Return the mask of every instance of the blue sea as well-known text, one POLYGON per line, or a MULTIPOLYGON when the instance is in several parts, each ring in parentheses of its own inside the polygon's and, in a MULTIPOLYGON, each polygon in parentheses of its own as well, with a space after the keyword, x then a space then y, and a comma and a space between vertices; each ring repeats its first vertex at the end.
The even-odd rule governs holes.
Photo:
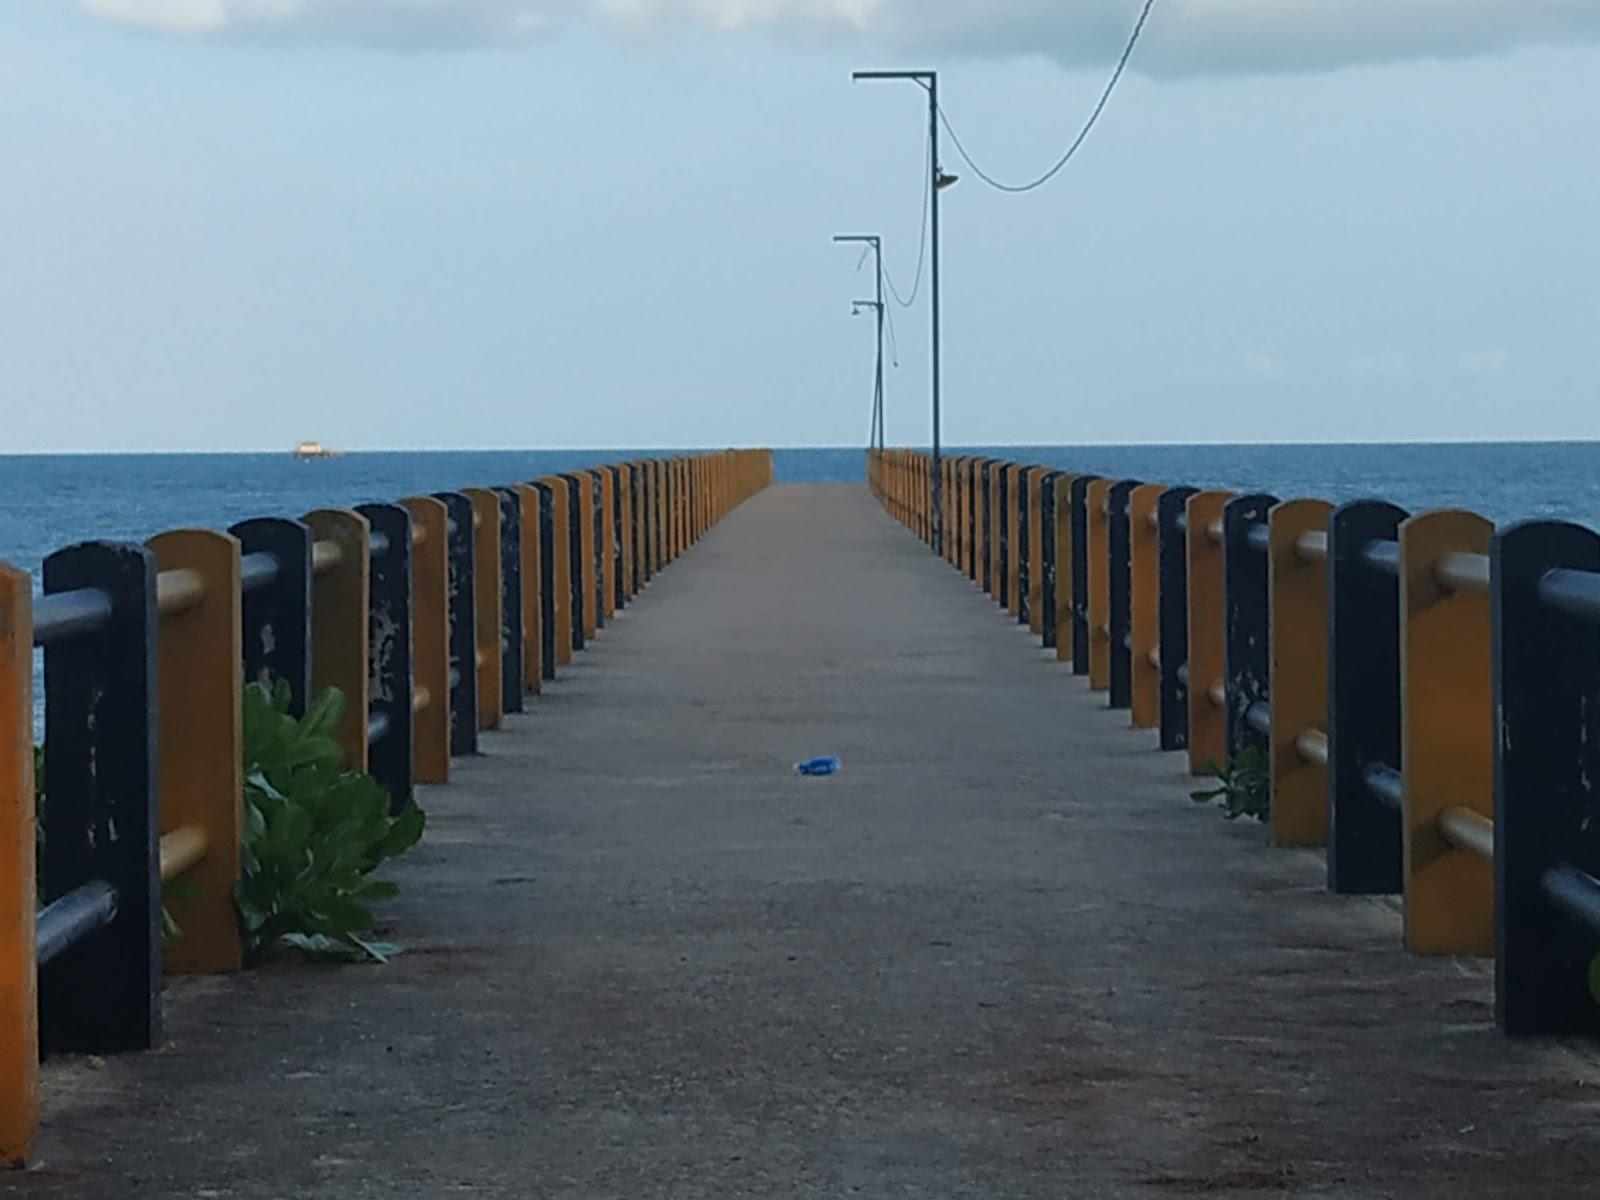
MULTIPOLYGON (((300 463, 286 453, 235 455, 0 456, 0 558, 36 573, 43 557, 57 547, 88 539, 142 540, 165 529, 190 526, 223 527, 250 516, 298 514, 309 510, 469 486, 499 484, 603 462, 670 452, 601 450, 357 453, 334 459, 300 463)), ((1463 506, 1501 523, 1530 518, 1560 518, 1600 527, 1600 442, 1451 444, 949 447, 947 453, 977 453, 1122 478, 1343 500, 1381 496, 1411 510, 1463 506)), ((864 477, 864 455, 859 448, 779 449, 774 459, 779 482, 860 482, 864 477)))

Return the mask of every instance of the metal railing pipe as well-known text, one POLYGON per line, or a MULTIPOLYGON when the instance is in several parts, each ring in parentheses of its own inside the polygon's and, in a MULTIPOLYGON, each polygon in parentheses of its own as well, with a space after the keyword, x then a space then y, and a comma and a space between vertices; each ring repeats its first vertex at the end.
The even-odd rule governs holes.
POLYGON ((1600 622, 1600 572, 1559 568, 1545 572, 1539 581, 1538 589, 1540 598, 1547 604, 1561 611, 1588 621, 1600 622))
POLYGON ((118 914, 118 896, 115 887, 102 880, 95 880, 83 884, 48 904, 38 912, 36 920, 36 954, 38 966, 45 966, 85 937, 110 924, 118 914))
POLYGON ((1493 821, 1469 809, 1459 806, 1451 806, 1440 812, 1437 819, 1437 827, 1444 840, 1457 849, 1470 853, 1481 859, 1492 862, 1494 855, 1494 825, 1493 821))
POLYGON ((209 839, 205 829, 197 825, 186 825, 162 835, 159 847, 160 876, 163 882, 167 882, 185 873, 205 859, 209 848, 209 839))
POLYGON ((37 596, 33 603, 33 644, 42 647, 98 632, 110 621, 113 612, 111 596, 104 591, 93 587, 37 596))

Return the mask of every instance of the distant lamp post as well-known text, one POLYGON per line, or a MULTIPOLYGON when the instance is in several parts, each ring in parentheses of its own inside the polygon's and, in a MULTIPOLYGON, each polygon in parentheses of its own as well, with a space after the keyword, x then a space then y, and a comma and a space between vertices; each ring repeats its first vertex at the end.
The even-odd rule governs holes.
POLYGON ((939 117, 937 71, 857 71, 852 74, 852 80, 911 80, 923 88, 928 94, 928 133, 930 157, 931 211, 931 314, 932 462, 931 466, 932 506, 932 548, 937 553, 943 553, 943 492, 941 436, 941 351, 940 194, 957 181, 958 176, 944 173, 939 161, 939 117))
POLYGON ((877 359, 875 375, 875 387, 874 404, 869 442, 871 446, 881 450, 884 444, 883 433, 884 404, 883 387, 884 376, 883 367, 883 334, 885 311, 882 300, 857 300, 852 302, 852 316, 859 316, 862 311, 869 310, 875 312, 877 331, 877 359))
POLYGON ((833 241, 840 244, 862 244, 870 246, 875 256, 875 277, 876 299, 871 301, 855 301, 852 307, 852 315, 858 315, 866 306, 876 311, 876 339, 877 343, 873 408, 869 444, 881 450, 884 445, 884 334, 885 311, 883 301, 882 243, 880 235, 851 234, 834 236, 833 241))

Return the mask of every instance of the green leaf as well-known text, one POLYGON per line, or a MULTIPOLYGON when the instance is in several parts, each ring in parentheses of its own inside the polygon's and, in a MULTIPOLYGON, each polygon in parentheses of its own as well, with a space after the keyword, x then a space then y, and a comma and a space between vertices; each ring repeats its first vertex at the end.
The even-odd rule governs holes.
POLYGON ((419 841, 424 831, 426 820, 424 811, 413 802, 391 823, 385 835, 378 844, 378 851, 381 858, 386 859, 395 857, 407 851, 419 841))
POLYGON ((279 948, 330 960, 385 959, 394 947, 369 939, 375 921, 369 904, 393 898, 400 890, 393 883, 367 878, 376 865, 409 849, 422 834, 426 819, 414 803, 391 820, 389 795, 370 776, 345 769, 341 750, 330 735, 344 712, 344 698, 331 688, 315 698, 301 720, 289 715, 291 695, 280 680, 272 685, 250 684, 245 691, 244 829, 241 878, 233 891, 247 953, 252 961, 279 948))
POLYGON ((300 724, 302 734, 308 738, 326 738, 334 732, 345 711, 345 698, 339 689, 329 687, 313 700, 300 724))

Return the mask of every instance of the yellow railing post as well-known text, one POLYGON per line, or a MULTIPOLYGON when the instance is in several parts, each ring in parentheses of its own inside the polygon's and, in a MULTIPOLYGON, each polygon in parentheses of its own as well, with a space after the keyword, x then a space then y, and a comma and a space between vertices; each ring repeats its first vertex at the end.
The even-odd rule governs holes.
POLYGON ((1480 587, 1454 585, 1444 569, 1452 556, 1487 556, 1495 529, 1491 522, 1471 512, 1448 510, 1418 514, 1400 525, 1401 676, 1405 921, 1407 948, 1418 954, 1485 955, 1494 954, 1494 887, 1492 863, 1451 845, 1440 828, 1440 817, 1451 808, 1494 820, 1494 718, 1491 688, 1491 631, 1486 559, 1480 587))
POLYGON ((949 560, 958 571, 965 573, 968 551, 968 508, 966 479, 969 473, 970 458, 964 456, 958 456, 951 460, 949 482, 947 486, 947 495, 950 508, 950 516, 946 534, 949 560))
POLYGON ((0 1050, 0 1165, 21 1167, 29 1156, 39 1120, 38 1078, 39 1056, 35 927, 36 907, 36 829, 32 689, 33 648, 32 583, 28 574, 0 561, 0 855, 0 1050))
POLYGON ((1085 498, 1087 562, 1089 653, 1088 683, 1092 691, 1108 690, 1110 685, 1110 569, 1109 526, 1107 512, 1110 491, 1117 481, 1101 477, 1088 485, 1085 498))
POLYGON ((1189 766, 1192 774, 1201 774, 1211 765, 1224 765, 1227 759, 1226 714, 1220 697, 1224 672, 1224 579, 1221 541, 1214 528, 1220 524, 1224 506, 1234 493, 1225 491, 1208 491, 1189 496, 1185 512, 1186 526, 1188 649, 1189 766))
MULTIPOLYGON (((575 471, 570 474, 577 482, 571 502, 577 506, 579 532, 581 596, 581 626, 586 642, 596 636, 599 625, 600 614, 597 605, 597 585, 595 565, 595 532, 594 511, 597 486, 594 476, 584 471, 575 471)), ((580 614, 573 614, 576 621, 580 614)))
POLYGON ((646 581, 653 580, 664 564, 662 549, 664 534, 662 523, 664 519, 663 486, 660 460, 650 459, 643 464, 645 476, 645 512, 642 525, 645 536, 645 556, 647 563, 646 581))
POLYGON ((682 536, 684 506, 682 492, 682 462, 674 457, 668 460, 667 471, 669 480, 667 496, 669 505, 666 561, 675 562, 683 549, 682 536))
POLYGON ((434 497, 409 497, 399 502, 410 512, 413 532, 411 559, 412 587, 412 658, 415 699, 420 703, 413 722, 415 779, 421 783, 443 783, 449 779, 450 757, 451 691, 449 675, 448 518, 445 504, 434 497))
POLYGON ((677 464, 675 459, 667 459, 660 462, 661 488, 660 500, 661 508, 661 565, 665 566, 675 561, 677 545, 677 464))
POLYGON ((1277 503, 1269 513, 1269 691, 1273 713, 1270 757, 1272 841, 1279 846, 1317 847, 1326 844, 1328 817, 1328 788, 1325 762, 1305 752, 1320 734, 1324 747, 1327 727, 1328 571, 1325 546, 1331 505, 1321 500, 1309 499, 1277 503))
MULTIPOLYGON (((148 542, 161 573, 157 583, 173 580, 185 586, 161 607, 157 638, 159 813, 164 852, 170 837, 186 838, 200 856, 180 876, 188 886, 168 897, 165 904, 183 933, 163 950, 168 973, 216 973, 240 969, 243 947, 232 893, 240 877, 242 825, 242 727, 243 655, 239 540, 211 530, 179 530, 159 535, 148 542)), ((163 878, 176 874, 163 865, 163 878)))
POLYGON ((319 509, 302 517, 315 539, 313 554, 312 696, 331 686, 342 692, 347 706, 335 734, 351 770, 366 772, 368 764, 369 662, 368 614, 370 585, 369 524, 359 513, 344 509, 319 509))
POLYGON ((525 691, 532 693, 542 693, 543 671, 542 637, 543 631, 542 608, 542 560, 540 531, 541 513, 540 492, 529 484, 517 484, 512 487, 518 498, 520 530, 520 568, 523 608, 522 621, 523 679, 525 691))
POLYGON ((916 451, 907 451, 905 460, 907 489, 906 494, 908 525, 916 536, 921 537, 921 513, 920 498, 921 488, 919 460, 916 451))
POLYGON ((690 544, 694 544, 699 541, 703 533, 706 503, 705 466, 703 458, 696 456, 689 459, 691 506, 690 544))
POLYGON ((703 464, 698 455, 686 458, 688 510, 688 520, 686 546, 693 546, 700 538, 704 504, 703 464))
POLYGON ((1073 655, 1073 618, 1074 584, 1072 564, 1074 550, 1071 493, 1075 475, 1064 474, 1058 478, 1055 488, 1055 554, 1056 560, 1055 583, 1056 657, 1059 662, 1070 662, 1073 655))
POLYGON ((1006 464, 992 459, 988 465, 988 477, 989 547, 990 564, 988 594, 997 604, 1002 594, 1002 560, 1000 548, 1003 529, 1003 508, 1000 498, 1001 481, 1006 464))
POLYGON ((906 451, 907 480, 908 488, 907 493, 908 523, 913 533, 920 539, 922 535, 922 493, 921 464, 917 451, 906 451))
POLYGON ((1035 466, 1026 473, 1028 504, 1028 572, 1029 580, 1027 594, 1030 632, 1036 635, 1043 635, 1045 623, 1043 610, 1044 586, 1045 549, 1042 544, 1044 522, 1041 507, 1043 477, 1050 472, 1048 467, 1035 466))
POLYGON ((630 535, 636 548, 638 563, 634 577, 635 593, 642 592, 652 576, 649 537, 650 487, 650 470, 647 460, 634 460, 630 465, 638 496, 632 502, 630 535))

